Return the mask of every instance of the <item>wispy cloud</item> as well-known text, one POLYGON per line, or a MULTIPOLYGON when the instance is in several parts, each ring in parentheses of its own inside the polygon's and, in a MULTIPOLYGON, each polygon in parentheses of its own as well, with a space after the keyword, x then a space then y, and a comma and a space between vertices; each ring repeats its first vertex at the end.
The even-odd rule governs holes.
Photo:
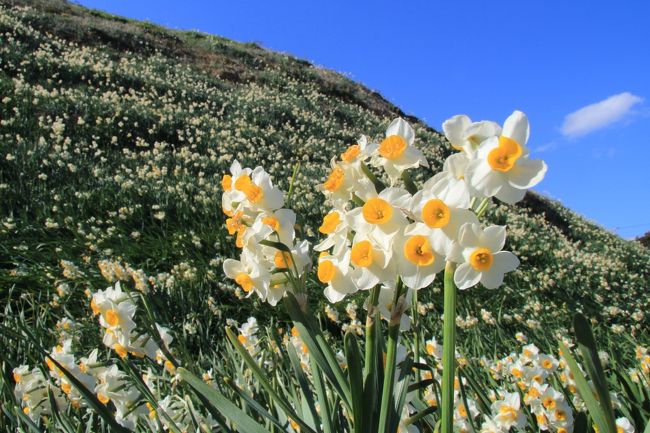
POLYGON ((609 97, 601 101, 583 107, 565 116, 564 122, 561 131, 565 137, 577 137, 585 135, 591 132, 608 126, 629 116, 633 113, 632 108, 643 101, 643 98, 632 94, 628 92, 624 92, 609 97))

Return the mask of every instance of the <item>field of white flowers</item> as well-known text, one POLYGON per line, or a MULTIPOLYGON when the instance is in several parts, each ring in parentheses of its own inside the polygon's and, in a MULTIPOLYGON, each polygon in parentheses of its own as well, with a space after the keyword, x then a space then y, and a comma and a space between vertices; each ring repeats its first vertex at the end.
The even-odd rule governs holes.
MULTIPOLYGON (((227 226, 222 207, 223 177, 236 159, 245 167, 263 166, 279 189, 287 192, 284 205, 296 211, 296 233, 314 246, 323 240, 322 217, 332 210, 317 187, 332 182, 330 158, 340 156, 365 133, 370 142, 380 142, 393 118, 404 114, 373 93, 344 78, 287 56, 203 34, 171 31, 94 12, 59 1, 28 2, 0 0, 0 250, 0 431, 189 431, 301 432, 377 431, 375 425, 359 427, 342 376, 353 377, 349 344, 367 348, 366 292, 352 293, 333 305, 324 296, 327 278, 319 273, 302 281, 311 315, 308 328, 319 328, 319 339, 311 340, 282 305, 272 308, 265 297, 249 296, 251 286, 224 275, 224 260, 239 258, 236 229, 227 226), (125 340, 114 332, 113 301, 129 335, 125 340), (192 374, 218 394, 210 394, 178 370, 192 374), (315 359, 319 353, 336 364, 324 369, 315 359)), ((494 291, 479 285, 459 292, 455 319, 458 378, 454 380, 453 418, 456 431, 590 431, 602 421, 579 390, 580 381, 559 351, 559 342, 577 343, 571 319, 581 312, 593 327, 605 381, 587 375, 603 407, 605 386, 614 409, 600 416, 617 422, 604 431, 643 432, 650 420, 650 296, 650 252, 638 243, 622 240, 549 199, 530 192, 520 203, 508 206, 495 199, 484 211, 485 223, 507 226, 506 249, 517 256, 521 265, 494 291)), ((443 358, 443 279, 439 277, 418 292, 412 311, 413 330, 403 332, 395 359, 414 358, 418 381, 404 384, 404 405, 390 431, 433 431, 441 418, 443 358)), ((418 147, 430 165, 410 171, 416 188, 442 169, 444 160, 454 151, 444 136, 409 117, 418 147)), ((586 373, 593 373, 589 356, 579 350, 573 351, 586 373)), ((393 299, 381 299, 378 306, 390 316, 393 299)), ((379 418, 379 405, 364 412, 369 419, 379 418)), ((376 342, 380 360, 390 343, 376 342)), ((535 149, 534 118, 529 148, 535 149)), ((389 175, 378 180, 391 184, 389 175)))

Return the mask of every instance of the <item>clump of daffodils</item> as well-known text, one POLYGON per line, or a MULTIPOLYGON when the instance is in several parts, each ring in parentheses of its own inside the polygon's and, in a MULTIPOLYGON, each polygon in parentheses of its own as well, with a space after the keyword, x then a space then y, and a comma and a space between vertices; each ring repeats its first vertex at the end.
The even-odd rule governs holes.
MULTIPOLYGON (((431 177, 418 190, 410 179, 408 170, 429 165, 423 154, 415 145, 415 132, 409 123, 399 117, 390 124, 383 139, 373 144, 364 136, 331 161, 331 172, 319 187, 331 207, 318 229, 325 238, 313 248, 320 253, 317 262, 317 279, 325 285, 324 295, 331 302, 338 302, 353 293, 381 286, 384 293, 395 289, 398 279, 410 290, 419 290, 430 285, 448 261, 457 264, 453 280, 461 291, 479 284, 493 290, 501 285, 505 274, 516 269, 520 261, 511 252, 503 251, 507 229, 503 226, 481 226, 479 219, 493 197, 510 204, 521 200, 527 190, 541 181, 546 171, 545 162, 531 159, 528 147, 529 123, 523 112, 515 111, 502 127, 493 122, 471 122, 467 116, 455 116, 444 123, 443 128, 453 147, 459 151, 446 160, 442 171, 431 177), (384 185, 369 167, 383 171, 391 183, 384 185)), ((261 168, 243 168, 236 160, 222 180, 223 190, 222 207, 228 218, 226 224, 238 247, 242 249, 239 260, 227 259, 223 269, 248 295, 255 293, 274 306, 309 267, 309 243, 296 240, 294 228, 296 214, 284 207, 283 193, 272 184, 269 174, 261 168), (262 241, 278 242, 285 245, 283 251, 262 241)))

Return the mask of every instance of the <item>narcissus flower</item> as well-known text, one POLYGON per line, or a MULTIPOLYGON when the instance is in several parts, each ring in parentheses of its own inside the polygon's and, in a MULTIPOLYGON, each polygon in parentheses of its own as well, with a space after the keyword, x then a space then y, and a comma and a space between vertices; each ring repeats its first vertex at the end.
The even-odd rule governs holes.
POLYGON ((410 205, 411 196, 407 191, 400 188, 391 187, 383 190, 379 195, 373 194, 364 196, 365 203, 360 207, 353 209, 348 213, 350 224, 355 232, 367 234, 375 239, 381 244, 384 249, 390 248, 391 238, 407 224, 407 220, 404 211, 408 209, 410 205))
POLYGON ((348 250, 340 258, 326 253, 322 253, 318 262, 317 276, 320 282, 327 285, 323 293, 329 301, 333 303, 339 302, 347 295, 355 292, 358 290, 351 277, 350 256, 352 251, 348 250))
POLYGON ((472 156, 483 141, 491 137, 497 136, 501 134, 501 128, 496 122, 488 121, 472 122, 468 116, 464 115, 457 115, 443 122, 443 130, 447 139, 448 139, 454 149, 465 152, 467 155, 472 156))
POLYGON ((226 276, 234 280, 249 297, 254 291, 263 299, 266 299, 270 283, 270 274, 266 267, 261 264, 259 258, 255 256, 246 249, 241 253, 240 261, 232 259, 226 259, 223 264, 223 269, 226 276))
POLYGON ((414 223, 405 227, 402 233, 397 236, 394 243, 395 247, 393 257, 397 264, 397 271, 405 286, 417 290, 432 284, 436 274, 444 268, 445 262, 444 252, 437 250, 443 243, 437 240, 442 235, 421 223, 414 223))
POLYGON ((507 431, 513 427, 520 429, 524 427, 526 420, 525 416, 521 410, 520 397, 518 393, 506 393, 503 399, 493 403, 491 408, 494 415, 493 421, 505 431, 507 431))
POLYGON ((353 241, 350 253, 350 262, 353 268, 351 276, 353 281, 359 290, 368 290, 378 284, 382 283, 390 286, 394 286, 396 278, 396 267, 391 260, 391 251, 383 248, 382 246, 366 235, 357 233, 353 241))
POLYGON ((389 126, 386 131, 386 138, 379 144, 371 161, 373 165, 383 167, 386 172, 393 183, 398 180, 404 170, 420 166, 429 167, 428 163, 422 152, 414 146, 415 137, 415 133, 410 124, 401 118, 396 118, 389 126))
POLYGON ((350 243, 349 236, 351 229, 348 223, 348 215, 343 211, 334 209, 324 216, 322 223, 318 229, 319 232, 328 236, 313 248, 317 251, 324 251, 332 249, 332 255, 337 256, 341 256, 350 243))
POLYGON ((526 145, 529 134, 529 126, 527 117, 521 111, 516 111, 507 118, 501 136, 489 138, 482 143, 477 152, 475 159, 471 161, 467 169, 470 183, 474 188, 487 197, 495 197, 504 202, 510 204, 520 201, 524 196, 527 190, 540 182, 546 173, 547 167, 543 160, 529 160, 529 151, 526 145))
POLYGON ((461 291, 481 282, 488 289, 498 288, 502 283, 505 273, 515 270, 519 266, 519 261, 515 255, 507 251, 501 251, 505 243, 506 234, 504 226, 491 226, 482 230, 479 224, 464 224, 459 231, 458 243, 454 245, 450 258, 454 262, 459 263, 454 275, 454 282, 461 291))

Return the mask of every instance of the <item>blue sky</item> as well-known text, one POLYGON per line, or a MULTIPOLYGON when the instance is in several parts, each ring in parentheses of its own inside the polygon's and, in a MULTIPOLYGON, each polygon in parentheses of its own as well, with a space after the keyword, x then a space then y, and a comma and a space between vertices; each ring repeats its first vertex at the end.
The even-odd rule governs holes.
POLYGON ((490 119, 502 123, 515 108, 526 112, 530 120, 532 157, 546 159, 549 169, 545 179, 535 190, 560 200, 567 206, 624 237, 631 238, 650 231, 650 30, 650 1, 605 2, 589 1, 410 2, 312 1, 271 1, 145 0, 79 0, 82 5, 133 18, 147 20, 173 28, 198 30, 245 42, 256 42, 267 48, 286 52, 345 74, 379 92, 408 113, 417 116, 439 131, 444 120, 456 114, 467 114, 474 120, 490 119))

